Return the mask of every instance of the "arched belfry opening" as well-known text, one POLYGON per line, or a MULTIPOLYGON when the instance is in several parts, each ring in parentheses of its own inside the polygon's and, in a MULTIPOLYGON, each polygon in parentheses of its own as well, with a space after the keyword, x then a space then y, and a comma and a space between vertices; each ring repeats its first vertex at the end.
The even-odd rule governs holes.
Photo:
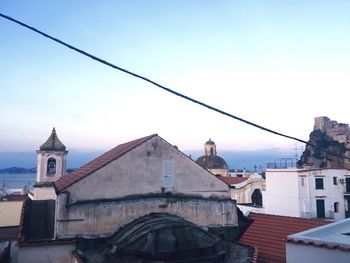
POLYGON ((47 164, 47 173, 48 175, 52 175, 56 174, 56 159, 51 157, 51 158, 48 159, 47 164))
POLYGON ((260 190, 261 189, 255 189, 252 194, 251 197, 252 204, 255 206, 257 206, 261 207, 263 205, 262 194, 260 190))

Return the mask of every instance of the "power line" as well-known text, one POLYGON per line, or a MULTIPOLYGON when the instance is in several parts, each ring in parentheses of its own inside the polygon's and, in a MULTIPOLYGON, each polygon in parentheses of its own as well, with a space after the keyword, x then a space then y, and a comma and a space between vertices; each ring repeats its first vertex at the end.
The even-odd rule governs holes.
POLYGON ((320 150, 336 157, 350 160, 350 158, 343 156, 313 144, 301 139, 281 133, 257 124, 244 119, 219 109, 203 102, 197 100, 188 96, 166 87, 150 79, 113 64, 76 47, 73 46, 61 40, 39 30, 33 27, 4 14, 0 13, 0 16, 8 20, 20 25, 33 31, 62 45, 79 53, 103 64, 143 80, 156 86, 168 92, 184 99, 200 105, 211 110, 249 125, 273 134, 286 138, 297 141, 316 148, 320 150))

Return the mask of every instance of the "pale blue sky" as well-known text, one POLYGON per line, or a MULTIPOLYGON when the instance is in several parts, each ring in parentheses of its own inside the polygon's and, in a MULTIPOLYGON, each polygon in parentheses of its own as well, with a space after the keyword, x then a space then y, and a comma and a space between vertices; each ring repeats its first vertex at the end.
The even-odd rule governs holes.
MULTIPOLYGON (((350 61, 350 1, 193 1, 189 0, 157 1, 33 1, 1 0, 0 12, 31 25, 58 38, 120 66, 145 76, 171 88, 258 124, 306 140, 313 126, 313 117, 325 115, 340 122, 349 123, 348 97, 350 61)), ((155 133, 184 150, 201 149, 204 142, 210 137, 218 144, 218 150, 258 149, 276 147, 289 148, 294 147, 295 142, 274 136, 175 97, 147 83, 106 67, 0 17, 0 124, 0 151, 35 150, 48 136, 52 127, 56 127, 59 136, 69 150, 104 150, 129 140, 155 133)))

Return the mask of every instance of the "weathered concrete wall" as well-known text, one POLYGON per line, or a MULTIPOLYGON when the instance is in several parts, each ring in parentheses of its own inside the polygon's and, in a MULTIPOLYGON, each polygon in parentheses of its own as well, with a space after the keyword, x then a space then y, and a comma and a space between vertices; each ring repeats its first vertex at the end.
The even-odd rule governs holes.
POLYGON ((59 238, 68 237, 72 237, 79 234, 95 234, 112 233, 120 226, 137 218, 153 212, 159 212, 177 215, 200 226, 219 225, 237 225, 238 222, 235 203, 231 199, 221 200, 217 200, 205 198, 188 198, 184 197, 172 198, 151 198, 141 198, 133 200, 125 200, 105 202, 90 202, 70 205, 67 211, 67 220, 59 220, 57 224, 58 228, 57 234, 59 238))
POLYGON ((56 199, 56 195, 55 191, 53 187, 35 187, 34 190, 34 194, 33 199, 36 200, 54 200, 56 199))
POLYGON ((55 245, 27 246, 29 247, 24 246, 20 247, 18 251, 18 263, 36 263, 40 262, 51 263, 68 263, 72 262, 72 256, 71 252, 75 249, 75 244, 59 245, 55 245))
POLYGON ((223 182, 201 167, 181 152, 177 150, 159 137, 154 138, 132 150, 99 170, 91 174, 66 189, 70 194, 72 199, 81 200, 88 200, 123 197, 128 195, 154 193, 158 193, 162 192, 163 182, 163 162, 171 159, 174 163, 174 187, 164 189, 168 192, 191 194, 199 194, 206 197, 214 195, 225 197, 230 197, 228 186, 223 182))

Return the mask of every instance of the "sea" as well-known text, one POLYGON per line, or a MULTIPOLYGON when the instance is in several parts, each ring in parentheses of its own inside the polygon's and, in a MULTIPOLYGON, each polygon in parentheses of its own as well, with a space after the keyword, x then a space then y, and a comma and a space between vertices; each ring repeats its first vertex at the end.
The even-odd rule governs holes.
POLYGON ((24 173, 18 174, 14 173, 9 174, 5 173, 4 174, 0 174, 0 191, 2 190, 15 189, 23 189, 25 186, 28 189, 32 190, 36 180, 36 174, 34 173, 27 173, 29 174, 24 173))

